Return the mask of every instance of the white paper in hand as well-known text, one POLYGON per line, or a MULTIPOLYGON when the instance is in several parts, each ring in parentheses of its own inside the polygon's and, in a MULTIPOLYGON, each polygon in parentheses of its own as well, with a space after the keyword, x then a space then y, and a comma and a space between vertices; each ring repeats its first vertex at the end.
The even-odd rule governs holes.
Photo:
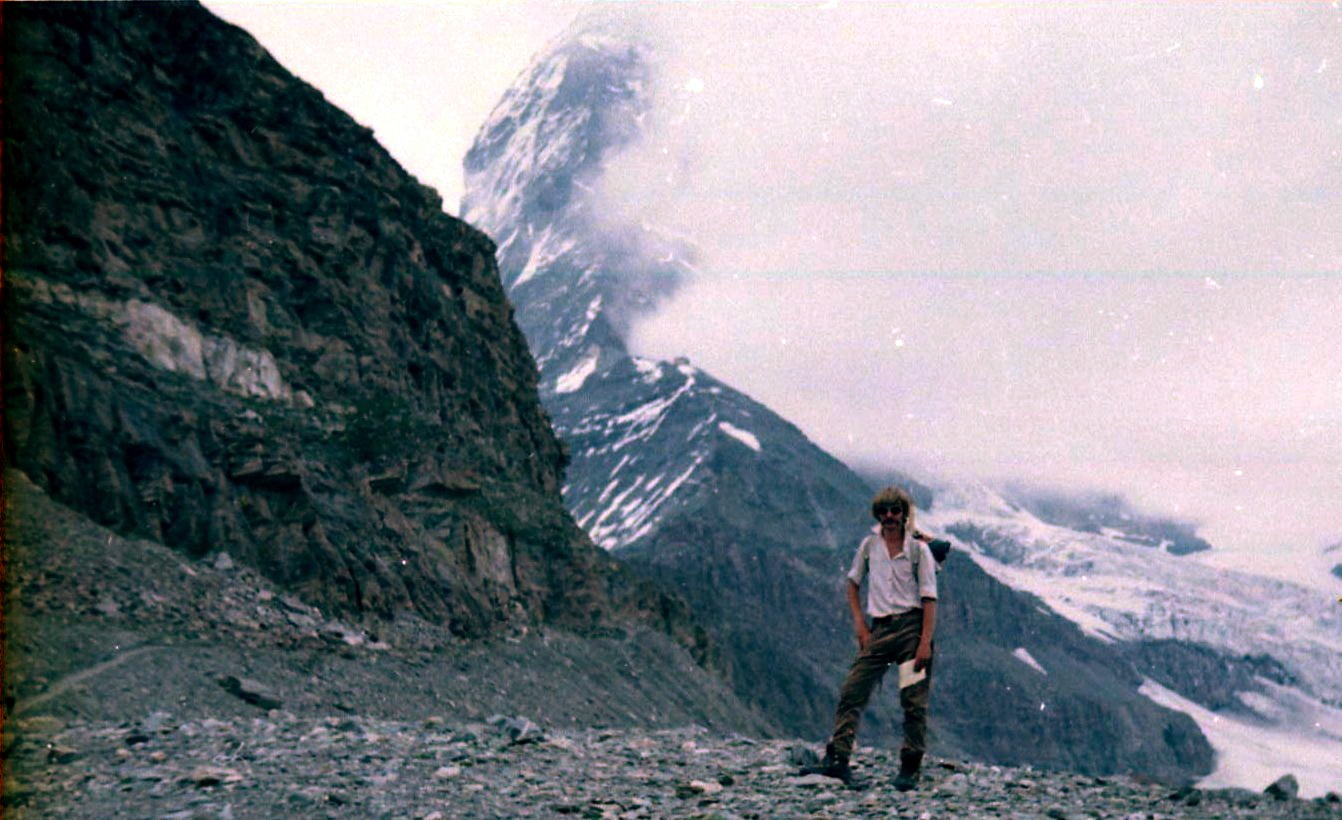
POLYGON ((927 677, 927 672, 926 667, 918 671, 914 671, 915 660, 911 659, 900 664, 898 668, 899 678, 899 688, 903 689, 913 685, 923 680, 927 677))

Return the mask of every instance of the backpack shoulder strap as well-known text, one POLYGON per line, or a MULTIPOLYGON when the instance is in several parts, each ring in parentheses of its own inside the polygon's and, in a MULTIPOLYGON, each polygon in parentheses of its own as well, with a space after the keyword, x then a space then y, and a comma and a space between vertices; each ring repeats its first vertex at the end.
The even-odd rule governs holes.
POLYGON ((872 545, 873 541, 876 540, 877 536, 870 534, 864 537, 860 545, 860 549, 863 563, 866 565, 866 571, 870 573, 870 561, 872 545))

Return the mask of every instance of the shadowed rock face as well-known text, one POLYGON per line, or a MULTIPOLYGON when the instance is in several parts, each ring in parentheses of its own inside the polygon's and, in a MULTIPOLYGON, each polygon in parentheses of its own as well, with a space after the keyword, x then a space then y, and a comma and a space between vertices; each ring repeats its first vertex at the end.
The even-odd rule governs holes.
POLYGON ((633 583, 570 522, 558 497, 564 453, 537 400, 535 366, 504 299, 489 238, 442 211, 439 197, 403 171, 363 128, 281 68, 253 39, 194 4, 32 4, 5 9, 4 267, 8 336, 5 341, 5 446, 12 462, 55 498, 120 533, 147 536, 195 556, 220 549, 334 611, 387 615, 407 609, 470 636, 514 623, 599 624, 623 607, 664 625, 679 623, 679 605, 633 583))

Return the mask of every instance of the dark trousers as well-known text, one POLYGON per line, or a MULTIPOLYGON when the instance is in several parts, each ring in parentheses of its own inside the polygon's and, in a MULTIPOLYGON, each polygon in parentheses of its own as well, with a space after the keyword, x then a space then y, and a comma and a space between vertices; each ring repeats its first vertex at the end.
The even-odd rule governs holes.
MULTIPOLYGON (((892 664, 896 666, 914 657, 921 635, 923 613, 921 608, 875 623, 870 641, 853 662, 841 689, 835 720, 835 725, 828 751, 836 757, 847 761, 851 755, 861 715, 874 688, 892 664)), ((900 701, 904 718, 903 751, 922 754, 926 749, 926 722, 932 670, 930 661, 925 679, 900 691, 900 701)))

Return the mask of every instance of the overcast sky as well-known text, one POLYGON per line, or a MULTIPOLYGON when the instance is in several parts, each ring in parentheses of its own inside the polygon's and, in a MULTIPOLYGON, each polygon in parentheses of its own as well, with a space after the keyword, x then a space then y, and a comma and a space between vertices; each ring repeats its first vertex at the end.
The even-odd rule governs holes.
MULTIPOLYGON (((638 351, 664 357, 684 355, 782 413, 842 459, 961 476, 1026 478, 1062 487, 1119 491, 1149 510, 1200 520, 1222 563, 1319 578, 1330 563, 1318 550, 1342 539, 1342 152, 1342 13, 1335 3, 1110 3, 1099 4, 647 5, 661 48, 659 100, 645 143, 614 162, 603 187, 610 204, 687 235, 702 248, 700 276, 633 338, 638 351)), ((284 63, 364 124, 413 172, 442 192, 451 211, 461 195, 460 159, 489 110, 528 61, 584 7, 577 4, 206 4, 249 30, 284 63)))

